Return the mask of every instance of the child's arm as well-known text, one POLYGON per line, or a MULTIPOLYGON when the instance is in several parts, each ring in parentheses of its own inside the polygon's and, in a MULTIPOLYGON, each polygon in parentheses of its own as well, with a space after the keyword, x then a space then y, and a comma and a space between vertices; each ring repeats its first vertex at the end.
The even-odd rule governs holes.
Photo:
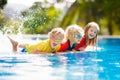
POLYGON ((75 50, 79 50, 82 46, 83 48, 85 41, 85 39, 84 36, 76 46, 74 49, 75 50))
POLYGON ((81 47, 77 50, 82 51, 86 50, 85 49, 84 47, 81 47))

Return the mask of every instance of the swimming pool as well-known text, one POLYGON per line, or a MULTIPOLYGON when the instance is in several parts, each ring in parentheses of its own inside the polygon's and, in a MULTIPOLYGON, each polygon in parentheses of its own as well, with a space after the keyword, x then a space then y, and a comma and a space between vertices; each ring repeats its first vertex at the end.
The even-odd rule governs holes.
POLYGON ((120 56, 119 58, 120 52, 120 47, 119 42, 120 44, 120 38, 99 38, 98 44, 99 50, 95 52, 90 51, 84 52, 76 52, 76 54, 73 53, 75 52, 67 52, 66 54, 62 54, 56 55, 57 54, 40 55, 26 54, 14 53, 10 52, 10 54, 1 53, 0 56, 0 80, 120 80, 120 56))

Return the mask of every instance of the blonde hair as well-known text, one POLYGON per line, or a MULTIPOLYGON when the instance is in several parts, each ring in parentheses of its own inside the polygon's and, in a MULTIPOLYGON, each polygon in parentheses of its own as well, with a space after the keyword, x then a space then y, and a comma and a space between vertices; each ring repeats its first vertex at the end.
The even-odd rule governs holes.
POLYGON ((64 38, 65 33, 63 29, 58 27, 59 28, 53 28, 48 34, 49 39, 51 35, 53 35, 62 34, 60 35, 64 38))
POLYGON ((90 39, 89 40, 87 33, 88 35, 88 31, 90 27, 95 27, 97 29, 97 33, 100 31, 99 26, 96 22, 90 22, 86 25, 85 32, 84 38, 85 36, 86 40, 85 44, 89 43, 87 44, 92 46, 95 45, 96 45, 97 41, 97 34, 94 38, 90 39))
POLYGON ((81 34, 83 37, 84 33, 84 29, 83 31, 82 27, 78 26, 80 25, 75 24, 73 25, 71 25, 66 28, 66 33, 65 31, 66 35, 66 37, 65 35, 66 40, 68 40, 70 35, 75 36, 76 31, 77 32, 81 34))

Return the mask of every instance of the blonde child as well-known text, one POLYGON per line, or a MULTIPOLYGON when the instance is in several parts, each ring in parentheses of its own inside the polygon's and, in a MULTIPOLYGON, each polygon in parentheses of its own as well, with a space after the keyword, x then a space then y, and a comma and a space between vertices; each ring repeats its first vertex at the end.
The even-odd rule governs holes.
POLYGON ((77 46, 73 49, 79 51, 84 51, 85 50, 87 46, 95 46, 97 42, 97 35, 99 31, 99 25, 97 23, 93 22, 89 22, 86 26, 85 28, 84 35, 80 41, 78 45, 77 43, 77 46))
POLYGON ((82 27, 79 26, 75 24, 76 25, 71 25, 66 28, 66 30, 65 34, 66 32, 65 37, 65 41, 60 44, 60 49, 59 47, 58 52, 71 51, 72 51, 73 48, 75 48, 76 44, 79 42, 82 37, 84 32, 82 28, 82 27))
POLYGON ((61 28, 55 28, 51 30, 48 34, 49 38, 48 36, 48 39, 38 42, 40 43, 32 44, 17 44, 19 43, 8 36, 9 39, 12 44, 13 48, 13 51, 17 51, 17 47, 23 48, 22 51, 23 52, 27 52, 35 54, 50 53, 56 52, 59 48, 61 46, 59 44, 61 43, 64 37, 64 30, 61 28))

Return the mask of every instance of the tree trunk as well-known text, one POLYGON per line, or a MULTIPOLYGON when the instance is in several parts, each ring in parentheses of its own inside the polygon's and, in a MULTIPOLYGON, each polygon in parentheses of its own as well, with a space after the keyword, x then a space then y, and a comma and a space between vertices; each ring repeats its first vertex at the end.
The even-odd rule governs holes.
POLYGON ((108 29, 109 35, 112 35, 113 33, 113 31, 112 28, 113 30, 112 26, 113 28, 112 24, 112 20, 110 19, 108 19, 108 29))
POLYGON ((69 25, 74 24, 72 23, 77 23, 75 22, 76 20, 77 15, 78 17, 79 4, 77 1, 75 1, 68 10, 63 19, 60 25, 60 27, 65 28, 69 25))

